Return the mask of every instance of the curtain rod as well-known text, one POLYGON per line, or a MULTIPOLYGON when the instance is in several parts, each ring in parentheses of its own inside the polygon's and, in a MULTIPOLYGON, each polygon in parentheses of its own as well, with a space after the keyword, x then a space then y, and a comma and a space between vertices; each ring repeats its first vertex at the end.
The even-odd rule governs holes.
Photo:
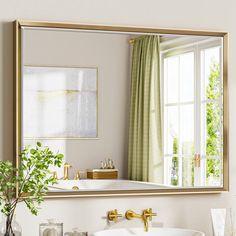
POLYGON ((135 40, 136 39, 132 38, 131 39, 130 38, 128 42, 130 43, 128 44, 133 44, 135 40))

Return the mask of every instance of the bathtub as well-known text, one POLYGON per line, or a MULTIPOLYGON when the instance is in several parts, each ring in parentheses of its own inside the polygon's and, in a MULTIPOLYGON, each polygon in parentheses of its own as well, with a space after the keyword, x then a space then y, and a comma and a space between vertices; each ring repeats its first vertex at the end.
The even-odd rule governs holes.
POLYGON ((153 183, 137 181, 123 180, 104 179, 100 180, 100 179, 85 179, 81 180, 61 180, 56 184, 52 186, 49 186, 49 191, 68 191, 75 190, 82 191, 105 190, 103 191, 110 190, 136 190, 151 189, 168 188, 168 186, 153 183))

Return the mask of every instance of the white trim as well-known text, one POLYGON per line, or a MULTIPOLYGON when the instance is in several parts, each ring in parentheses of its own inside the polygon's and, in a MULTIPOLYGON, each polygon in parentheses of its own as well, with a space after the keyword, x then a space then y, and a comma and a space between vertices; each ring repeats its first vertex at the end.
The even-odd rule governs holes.
MULTIPOLYGON (((166 107, 176 106, 181 105, 179 106, 186 105, 191 105, 195 103, 194 101, 188 101, 190 102, 186 102, 172 103, 167 103, 163 105, 166 107)), ((217 99, 213 100, 211 99, 208 99, 200 101, 201 104, 210 103, 219 103, 217 104, 222 105, 222 99, 217 99)), ((196 78, 199 78, 197 75, 196 78)))
MULTIPOLYGON (((163 54, 167 54, 170 53, 174 51, 181 51, 189 47, 199 46, 199 49, 210 47, 214 47, 214 45, 215 45, 219 46, 222 41, 222 39, 221 38, 217 38, 213 37, 215 38, 210 38, 202 40, 193 41, 193 42, 190 41, 189 43, 181 44, 181 40, 183 43, 183 40, 181 39, 176 43, 174 42, 178 40, 176 39, 172 40, 168 41, 170 46, 168 49, 165 49, 161 50, 162 55, 163 54), (172 44, 170 44, 171 42, 172 41, 172 44)), ((162 49, 165 46, 163 41, 163 43, 160 43, 162 49)))
POLYGON ((185 105, 190 105, 194 104, 194 101, 190 101, 188 102, 183 102, 169 103, 164 104, 165 107, 175 106, 179 106, 180 104, 180 106, 185 105))
MULTIPOLYGON (((195 156, 191 154, 178 154, 180 155, 172 154, 165 154, 164 157, 166 158, 176 156, 178 158, 184 158, 182 157, 187 158, 192 158, 195 156)), ((201 159, 221 159, 221 157, 219 156, 211 156, 201 155, 201 159)))

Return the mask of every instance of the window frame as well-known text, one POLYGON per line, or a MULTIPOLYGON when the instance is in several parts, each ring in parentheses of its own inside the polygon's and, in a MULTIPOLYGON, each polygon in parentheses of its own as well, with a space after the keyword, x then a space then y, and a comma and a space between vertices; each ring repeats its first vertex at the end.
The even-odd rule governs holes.
MULTIPOLYGON (((180 161, 181 164, 183 157, 192 157, 192 155, 182 154, 165 153, 165 127, 164 123, 166 118, 164 117, 165 113, 165 107, 172 106, 178 107, 189 104, 194 104, 194 144, 195 150, 194 155, 201 152, 202 135, 201 128, 201 106, 204 101, 207 105, 207 99, 203 101, 201 100, 202 72, 202 67, 201 52, 204 50, 216 47, 219 47, 220 53, 219 57, 220 63, 222 83, 224 86, 224 80, 222 72, 224 68, 223 67, 223 50, 221 38, 217 39, 209 39, 198 42, 192 42, 188 44, 181 45, 181 42, 173 47, 168 48, 160 51, 161 71, 161 87, 163 92, 162 95, 162 108, 163 132, 162 139, 163 146, 164 180, 164 184, 170 184, 171 178, 171 171, 170 171, 172 160, 169 159, 175 155, 180 161), (165 96, 164 67, 164 59, 185 54, 193 52, 194 56, 194 98, 193 102, 187 101, 188 102, 165 103, 165 96)), ((200 180, 197 180, 198 182, 203 183, 203 187, 208 187, 206 184, 206 163, 208 159, 214 159, 219 160, 223 163, 224 157, 223 153, 222 156, 213 156, 201 155, 201 173, 200 180)), ((178 187, 182 187, 182 165, 179 166, 178 174, 179 180, 178 187)), ((222 95, 222 99, 219 100, 219 104, 224 108, 224 98, 222 95)), ((221 178, 222 187, 224 182, 224 177, 221 172, 221 178)), ((221 135, 224 143, 224 137, 223 132, 221 135)), ((180 142, 178 145, 178 150, 180 150, 180 142)), ((177 85, 180 86, 179 80, 177 85)), ((180 127, 180 119, 178 122, 180 127)), ((205 144, 206 140, 205 138, 204 142, 205 144)), ((224 125, 223 121, 222 128, 224 125)))

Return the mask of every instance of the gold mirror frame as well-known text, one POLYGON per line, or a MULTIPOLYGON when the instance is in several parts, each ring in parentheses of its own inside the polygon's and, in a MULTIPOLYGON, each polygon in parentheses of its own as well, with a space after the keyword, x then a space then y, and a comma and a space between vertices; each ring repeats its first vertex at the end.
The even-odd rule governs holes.
POLYGON ((203 31, 180 29, 151 28, 129 27, 105 25, 87 25, 72 23, 50 22, 20 20, 16 20, 14 23, 14 92, 15 96, 14 101, 14 129, 15 133, 14 138, 14 154, 16 167, 20 166, 18 157, 21 149, 21 55, 21 30, 23 27, 48 28, 71 29, 75 29, 99 31, 118 32, 149 33, 173 34, 180 35, 212 36, 223 38, 223 117, 223 148, 224 146, 223 155, 223 187, 211 188, 192 188, 170 189, 142 190, 126 190, 94 191, 86 191, 80 192, 76 191, 66 192, 50 192, 46 194, 45 198, 74 197, 95 197, 100 196, 104 197, 113 196, 142 196, 180 194, 187 194, 220 193, 229 190, 229 174, 228 167, 229 169, 228 158, 228 93, 227 70, 228 36, 227 32, 221 32, 203 31))

